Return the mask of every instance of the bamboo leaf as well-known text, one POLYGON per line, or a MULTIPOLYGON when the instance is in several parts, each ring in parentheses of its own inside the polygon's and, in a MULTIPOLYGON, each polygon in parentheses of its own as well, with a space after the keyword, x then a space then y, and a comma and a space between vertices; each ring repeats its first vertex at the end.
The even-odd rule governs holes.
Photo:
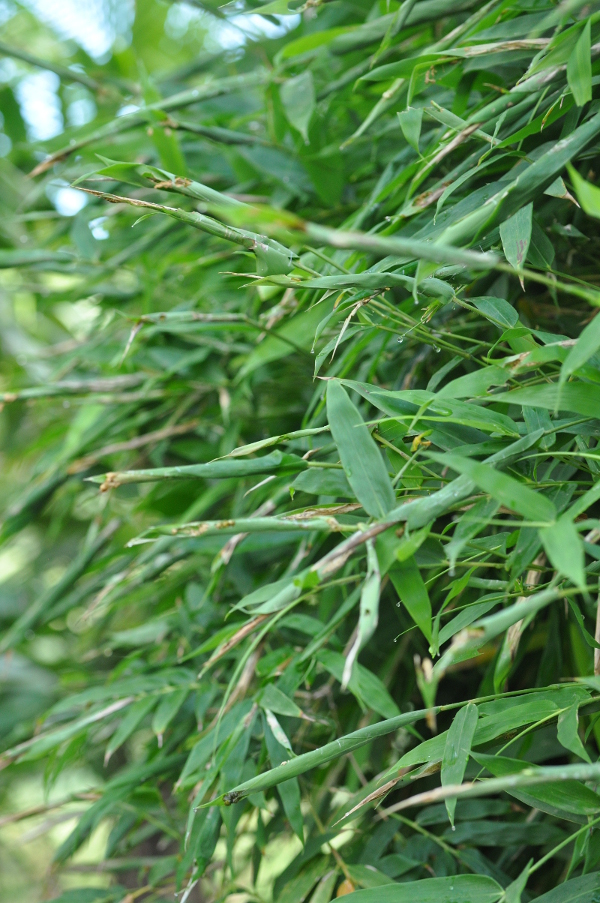
POLYGON ((356 496, 368 514, 375 517, 381 517, 388 513, 395 504, 395 495, 382 458, 376 445, 362 419, 358 410, 351 401, 342 385, 336 380, 329 382, 327 389, 327 415, 332 434, 337 447, 346 476, 356 496))
POLYGON ((137 702, 130 706, 115 733, 106 748, 104 759, 105 766, 112 756, 132 734, 137 728, 146 716, 157 705, 157 699, 154 697, 148 697, 137 702))
POLYGON ((503 895, 503 890, 495 880, 486 876, 466 875, 455 875, 450 877, 434 878, 411 882, 403 882, 400 887, 392 885, 357 891, 353 894, 353 903, 413 903, 454 903, 457 899, 464 903, 496 903, 503 895))
POLYGON ((423 633, 428 641, 432 641, 432 609, 427 589, 415 560, 414 556, 399 564, 392 566, 390 573, 390 578, 402 603, 406 608, 411 617, 423 633))
POLYGON ((419 154, 419 139, 421 131, 422 119, 423 112, 422 109, 409 108, 398 114, 398 117, 403 134, 408 144, 419 154))
POLYGON ((592 98, 591 36, 591 20, 587 19, 573 52, 570 56, 567 65, 567 81, 578 106, 582 106, 592 98))
MULTIPOLYGON (((303 819, 300 806, 300 790, 296 776, 289 778, 278 783, 278 789, 286 815, 295 833, 303 843, 304 838, 303 819)), ((287 754, 285 748, 280 743, 273 733, 270 723, 266 721, 264 729, 265 739, 270 759, 274 768, 282 767, 287 754)))
POLYGON ((585 590, 586 586, 583 545, 573 521, 568 516, 563 516, 550 526, 540 528, 539 533, 544 548, 551 562, 559 573, 567 577, 577 586, 585 590))
POLYGON ((347 655, 342 678, 342 690, 346 689, 352 679, 354 663, 360 651, 367 643, 377 628, 379 609, 379 600, 381 581, 381 576, 377 554, 373 540, 368 540, 367 545, 367 556, 368 568, 367 575, 361 591, 359 617, 356 638, 347 655))
MULTIPOLYGON (((470 753, 471 747, 477 724, 478 716, 477 706, 470 702, 457 713, 448 732, 442 760, 441 775, 442 786, 449 784, 460 784, 464 776, 470 753)), ((445 801, 451 825, 454 826, 454 817, 456 805, 456 799, 450 799, 445 801)))
POLYGON ((591 760, 579 736, 579 731, 578 704, 575 703, 560 714, 558 720, 557 733, 559 742, 567 749, 590 764, 591 760))
POLYGON ((308 131, 309 125, 315 108, 316 100, 312 74, 311 70, 306 70, 299 75, 285 81, 280 90, 281 98, 288 120, 301 134, 305 143, 309 144, 308 131))
POLYGON ((254 475, 267 474, 274 472, 293 473, 306 469, 306 464, 296 456, 277 451, 255 459, 218 459, 204 464, 157 468, 153 469, 110 473, 90 478, 90 482, 100 483, 103 490, 114 488, 124 484, 168 480, 208 479, 222 479, 254 475))
POLYGON ((600 350, 600 320, 596 316, 584 329, 577 340, 576 344, 570 349, 561 367, 560 381, 563 383, 588 362, 590 358, 600 350))
POLYGON ((505 255, 509 263, 516 269, 520 269, 524 267, 530 245, 532 230, 532 220, 533 204, 528 204, 506 220, 500 226, 500 234, 505 255))
POLYGON ((435 453, 430 453, 430 457, 451 467, 458 472, 467 476, 499 503, 508 507, 529 519, 543 521, 554 521, 556 517, 556 510, 554 505, 549 499, 521 483, 514 478, 487 465, 451 454, 440 455, 435 453))

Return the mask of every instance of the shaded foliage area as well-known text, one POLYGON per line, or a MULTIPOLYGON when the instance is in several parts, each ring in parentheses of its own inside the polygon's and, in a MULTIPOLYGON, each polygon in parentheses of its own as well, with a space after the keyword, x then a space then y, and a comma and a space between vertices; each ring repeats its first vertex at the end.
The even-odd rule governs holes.
POLYGON ((63 902, 128 900, 265 900, 322 903, 349 893, 357 903, 517 903, 532 900, 591 903, 600 893, 599 634, 596 624, 599 556, 600 296, 598 284, 600 13, 594 4, 532 0, 275 3, 238 7, 163 5, 146 0, 137 8, 130 44, 101 65, 46 35, 47 61, 30 55, 28 15, 9 24, 1 52, 16 60, 0 94, 8 152, 0 162, 3 470, 1 696, 2 794, 14 777, 41 766, 49 788, 72 764, 86 763, 97 779, 77 822, 55 854, 63 869, 99 826, 109 824, 104 887, 64 891, 63 902), (44 142, 28 141, 18 101, 21 66, 55 73, 61 104, 88 100, 89 121, 44 142), (255 28, 232 50, 201 42, 210 29, 243 29, 255 28))

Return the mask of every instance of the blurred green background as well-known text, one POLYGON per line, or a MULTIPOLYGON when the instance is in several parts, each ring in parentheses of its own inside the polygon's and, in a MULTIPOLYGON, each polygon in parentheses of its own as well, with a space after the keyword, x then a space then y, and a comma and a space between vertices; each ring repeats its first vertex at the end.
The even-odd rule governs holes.
MULTIPOLYGON (((53 222, 62 216, 75 217, 86 204, 86 197, 57 178, 40 186, 23 175, 47 155, 41 144, 56 138, 61 145, 70 132, 101 120, 94 93, 86 85, 60 78, 61 69, 90 73, 102 66, 104 80, 111 77, 127 88, 128 83, 141 84, 150 71, 155 81, 168 83, 169 73, 210 69, 211 59, 237 59, 254 40, 280 37, 297 24, 299 17, 287 15, 283 20, 219 11, 218 5, 144 0, 0 0, 0 232, 8 246, 14 245, 19 217, 5 215, 18 204, 27 211, 41 191, 46 193, 44 215, 53 222), (20 57, 29 55, 49 62, 56 71, 45 70, 20 57)), ((102 776, 77 766, 76 757, 47 792, 41 763, 25 764, 12 771, 10 780, 0 780, 0 903, 28 903, 53 897, 70 886, 110 883, 98 868, 106 843, 108 827, 98 829, 58 879, 51 869, 52 854, 73 829, 76 818, 87 806, 86 791, 101 784, 102 776), (57 815, 51 804, 73 796, 78 799, 57 815), (41 808, 40 814, 15 821, 14 815, 41 808)), ((24 284, 15 284, 17 270, 0 270, 0 388, 12 384, 15 370, 25 368, 37 383, 44 372, 43 345, 84 339, 100 315, 100 309, 87 299, 54 304, 51 318, 36 318, 36 295, 24 284)), ((34 639, 29 660, 15 653, 0 657, 0 735, 19 736, 53 699, 53 664, 69 661, 69 638, 77 635, 74 631, 34 639)), ((0 552, 0 619, 10 618, 20 607, 24 593, 41 592, 58 582, 81 536, 41 535, 36 525, 28 527, 0 552)), ((17 457, 25 443, 36 438, 32 433, 13 444, 9 417, 0 418, 0 499, 3 509, 14 492, 14 483, 25 476, 31 463, 17 457)), ((298 841, 289 841, 289 849, 280 847, 270 869, 263 869, 262 880, 268 882, 297 851, 298 841)), ((97 242, 109 237, 101 220, 90 226, 97 242)), ((20 219, 25 225, 28 214, 23 212, 20 219)))

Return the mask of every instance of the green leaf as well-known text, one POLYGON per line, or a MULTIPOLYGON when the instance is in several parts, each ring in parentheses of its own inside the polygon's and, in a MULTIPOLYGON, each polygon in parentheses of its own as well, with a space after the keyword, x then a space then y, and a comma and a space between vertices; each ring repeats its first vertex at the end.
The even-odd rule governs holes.
POLYGON ((580 758, 590 763, 591 759, 581 740, 579 733, 578 702, 574 704, 561 713, 558 719, 557 734, 559 742, 567 749, 580 758))
POLYGON ((518 313, 505 299, 493 297, 485 296, 471 299, 471 301, 480 312, 502 329, 509 329, 515 326, 518 321, 518 313))
POLYGON ((506 778, 506 792, 530 805, 538 806, 543 811, 551 811, 554 815, 562 812, 580 816, 597 814, 600 797, 583 783, 570 777, 570 773, 574 773, 575 769, 571 765, 563 775, 557 768, 541 769, 522 761, 502 756, 477 753, 472 757, 500 780, 506 778), (543 780, 544 776, 554 779, 545 783, 537 783, 538 777, 543 780))
POLYGON ((578 587, 585 590, 586 585, 583 543, 571 518, 564 514, 551 526, 539 528, 539 535, 549 560, 559 573, 567 578, 578 587))
POLYGON ((582 331, 575 344, 569 351, 561 367, 560 380, 562 384, 571 376, 587 363, 590 358, 600 350, 600 317, 595 316, 589 324, 582 331))
POLYGON ((419 530, 411 531, 410 535, 404 533, 400 539, 395 544, 393 555, 396 560, 400 562, 405 562, 412 558, 425 541, 431 530, 431 523, 419 530))
POLYGON ((454 572, 454 568, 459 555, 468 542, 484 529, 487 521, 495 516, 500 506, 499 502, 494 499, 481 499, 458 521, 451 540, 446 547, 446 552, 450 564, 451 572, 454 572))
POLYGON ((218 808, 214 808, 209 810, 200 832, 194 853, 201 873, 210 861, 212 857, 219 838, 220 829, 222 821, 221 812, 218 808))
MULTIPOLYGON (((234 788, 230 792, 243 796, 265 790, 277 785, 281 782, 297 776, 369 743, 378 737, 387 735, 407 725, 412 724, 427 717, 428 709, 393 716, 394 717, 360 729, 297 757, 234 788)), ((344 657, 329 652, 326 666, 337 678, 342 676, 344 657)))
POLYGON ((503 385, 507 382, 508 374, 503 368, 493 365, 488 367, 484 367, 446 383, 437 394, 439 398, 449 398, 453 399, 470 398, 484 395, 491 386, 503 385))
POLYGON ((288 7, 288 0, 271 0, 273 1, 253 8, 252 10, 244 11, 242 14, 250 15, 256 13, 260 14, 279 15, 284 16, 290 14, 290 10, 288 7))
POLYGON ((519 210, 500 225, 500 235, 504 252, 507 260, 516 269, 522 269, 525 264, 531 239, 533 206, 531 202, 519 210))
POLYGON ((467 607, 441 629, 439 633, 438 642, 440 646, 449 640, 457 633, 484 615, 492 608, 496 606, 501 600, 499 596, 495 596, 490 599, 476 603, 467 607))
POLYGON ((53 899, 52 903, 116 903, 126 892, 125 888, 118 886, 113 886, 109 888, 93 887, 87 887, 73 888, 65 891, 58 897, 53 899))
POLYGON ((517 512, 529 520, 536 520, 544 522, 556 520, 556 509, 553 503, 546 497, 508 475, 496 470, 491 466, 452 454, 445 454, 429 453, 431 458, 447 465, 458 472, 467 476, 483 490, 491 495, 496 501, 517 512))
POLYGON ((337 879, 337 875, 336 871, 331 871, 322 877, 314 891, 310 899, 310 903, 330 903, 337 879))
POLYGON ((302 717, 302 710, 284 693, 276 686, 272 683, 268 683, 260 695, 260 705, 264 708, 279 715, 295 717, 302 717))
MULTIPOLYGON (((353 674, 349 683, 348 688, 364 706, 369 708, 386 718, 394 718, 398 713, 398 708, 382 682, 375 674, 359 663, 355 663, 353 674)), ((330 650, 323 650, 318 654, 318 659, 337 680, 342 684, 345 661, 343 656, 330 650)))
POLYGON ((175 717, 184 703, 189 693, 189 688, 176 690, 168 694, 159 702, 152 721, 152 730, 159 738, 159 745, 162 745, 162 736, 169 725, 175 717))
POLYGON ((352 903, 496 903, 503 895, 503 888, 492 878, 478 875, 455 875, 450 877, 430 878, 412 882, 404 882, 399 885, 390 885, 357 891, 351 895, 353 898, 352 903))
MULTIPOLYGON (((442 785, 461 783, 467 766, 478 719, 478 710, 476 705, 469 703, 458 711, 447 734, 441 769, 441 781, 442 785)), ((456 805, 456 799, 450 799, 445 801, 451 825, 454 825, 454 816, 456 805)))
POLYGON ((322 306, 315 306, 299 313, 289 319, 270 334, 247 355, 237 375, 237 380, 240 381, 251 374, 259 368, 286 357, 301 350, 308 354, 313 343, 315 331, 323 315, 322 306))
POLYGON ((428 641, 432 641, 432 609, 427 589, 415 560, 414 556, 400 564, 393 565, 390 571, 390 578, 402 603, 405 607, 413 620, 423 633, 428 641))
POLYGON ((379 612, 379 598, 381 582, 380 568, 374 543, 370 539, 367 543, 367 562, 368 568, 367 575, 361 591, 358 628, 356 638, 347 655, 342 678, 342 690, 346 689, 352 679, 354 664, 359 652, 367 643, 377 628, 379 612))
MULTIPOLYGON (((0 394, 2 449, 0 592, 0 769, 17 804, 25 783, 63 784, 73 767, 95 773, 99 748, 118 747, 90 800, 83 798, 55 858, 63 862, 107 824, 111 834, 97 872, 125 868, 153 895, 268 898, 284 903, 328 903, 336 894, 467 903, 479 886, 498 903, 522 903, 552 887, 547 900, 595 900, 600 853, 599 677, 593 676, 600 492, 600 390, 599 284, 593 261, 600 239, 597 151, 600 138, 600 12, 579 0, 402 0, 199 2, 190 5, 131 3, 132 51, 93 61, 40 19, 41 4, 9 3, 11 41, 0 42, 0 150, 2 382, 0 394), (25 101, 37 70, 49 78, 68 131, 39 141, 25 101), (152 832, 152 867, 135 854, 152 832)), ((10 830, 3 832, 14 900, 44 895, 24 885, 48 869, 42 844, 34 869, 10 830)), ((109 883, 98 892, 107 903, 121 903, 128 890, 109 883)), ((30 812, 47 803, 35 790, 30 812)))
POLYGON ((327 415, 332 434, 337 447, 346 476, 358 500, 369 515, 381 518, 395 506, 395 495, 381 455, 358 410, 352 402, 341 384, 336 380, 330 380, 327 389, 327 415))
POLYGON ((495 401, 503 403, 544 408, 552 411, 559 410, 570 411, 586 417, 600 418, 600 397, 595 385, 579 382, 569 382, 563 385, 551 383, 529 387, 519 388, 509 392, 499 393, 495 397, 495 401))
MULTIPOLYGON (((277 783, 278 791, 287 817, 293 830, 302 843, 304 840, 303 819, 300 804, 300 790, 296 776, 277 783)), ((289 758, 287 751, 275 737, 267 720, 264 720, 264 735, 269 757, 274 768, 280 765, 289 758)))
POLYGON ((392 879, 387 876, 373 866, 355 865, 347 865, 349 876, 354 884, 364 888, 372 888, 386 886, 394 883, 392 879))
MULTIPOLYGON (((278 899, 279 903, 301 903, 305 900, 317 881, 320 879, 327 882, 326 886, 332 884, 330 875, 323 878, 329 867, 329 860, 325 858, 319 857, 305 868, 301 873, 286 884, 283 889, 278 895, 278 899)), ((323 885, 321 881, 315 893, 314 897, 323 885)), ((329 903, 329 897, 326 902, 329 903)))
POLYGON ((290 756, 293 757, 294 753, 289 739, 275 715, 267 708, 263 706, 265 717, 273 736, 279 745, 285 748, 290 756))
POLYGON ((140 700, 130 706, 108 744, 105 751, 104 761, 106 765, 114 753, 114 752, 120 748, 133 733, 149 713, 157 704, 157 697, 150 696, 140 700))
POLYGON ((600 189, 580 176, 575 167, 569 164, 568 169, 574 188, 577 199, 583 209, 587 214, 596 218, 600 218, 600 189))
POLYGON ((567 80, 576 103, 580 107, 592 99, 592 76, 591 53, 591 19, 588 18, 572 53, 569 57, 567 64, 567 80))
POLYGON ((300 75, 287 79, 280 88, 280 93, 285 112, 290 124, 300 132, 306 144, 309 144, 308 129, 316 104, 316 100, 312 73, 310 69, 306 69, 300 75))
POLYGON ((306 464, 296 456, 276 451, 268 455, 253 459, 222 458, 203 464, 168 467, 112 473, 90 478, 91 482, 108 484, 106 488, 111 488, 130 483, 153 482, 160 480, 215 479, 225 479, 229 477, 239 477, 270 473, 279 471, 283 473, 296 473, 306 468, 306 464))
POLYGON ((421 130, 423 111, 421 108, 412 108, 410 107, 398 114, 398 118, 403 135, 408 144, 419 154, 419 141, 421 130))
POLYGON ((525 867, 518 877, 506 888, 504 903, 521 903, 522 899, 522 895, 524 891, 528 881, 531 865, 531 861, 525 867))
POLYGON ((293 483, 293 488, 310 494, 350 498, 353 498, 353 493, 345 473, 340 470, 311 468, 300 473, 293 483))
POLYGON ((583 875, 563 883, 544 894, 536 898, 536 903, 595 903, 600 889, 600 873, 596 872, 593 874, 583 875))

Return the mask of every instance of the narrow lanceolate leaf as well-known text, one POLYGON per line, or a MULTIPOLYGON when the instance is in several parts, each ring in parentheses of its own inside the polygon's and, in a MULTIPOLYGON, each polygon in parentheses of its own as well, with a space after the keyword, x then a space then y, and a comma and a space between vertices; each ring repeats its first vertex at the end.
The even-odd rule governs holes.
POLYGON ((567 749, 576 756, 591 764, 590 756, 584 746, 579 733, 579 707, 576 702, 559 715, 557 726, 557 734, 559 742, 567 749))
POLYGON ((600 218, 600 189, 582 177, 573 165, 569 165, 568 169, 574 188, 577 199, 585 213, 595 218, 600 218))
POLYGON ((586 586, 584 554, 583 544, 575 525, 566 514, 549 527, 540 527, 539 532, 540 538, 550 561, 559 573, 569 579, 574 584, 583 590, 586 586))
POLYGON ((209 479, 224 479, 230 477, 240 477, 274 473, 297 473, 307 468, 307 464, 296 456, 277 451, 255 459, 219 459, 203 464, 156 468, 152 469, 121 472, 110 472, 100 476, 88 478, 91 482, 100 483, 103 491, 125 484, 168 480, 209 479))
POLYGON ((584 329, 577 340, 575 345, 570 349, 561 367, 560 381, 564 382, 588 362, 590 358, 600 350, 600 318, 596 315, 584 329))
POLYGON ((390 578, 399 597, 400 601, 406 608, 411 617, 423 633, 428 641, 431 642, 432 636, 432 610, 427 588, 413 555, 407 560, 398 564, 394 564, 390 570, 390 578))
MULTIPOLYGON (((513 795, 530 795, 532 799, 539 793, 541 802, 548 798, 540 792, 553 787, 562 794, 566 811, 579 814, 595 815, 598 811, 598 796, 582 782, 597 780, 600 773, 599 763, 542 767, 533 767, 525 763, 517 761, 509 773, 505 772, 501 777, 486 778, 477 782, 468 782, 458 785, 449 785, 415 795, 392 806, 393 811, 399 811, 415 806, 427 805, 449 799, 471 799, 506 792, 513 795)), ((494 767, 493 757, 477 753, 477 758, 488 767, 494 767)))
MULTIPOLYGON (((464 776, 478 719, 478 712, 476 704, 470 703, 456 713, 448 732, 442 761, 441 774, 442 787, 449 784, 460 784, 464 776)), ((454 817, 456 805, 456 799, 446 799, 446 806, 451 824, 454 825, 454 817)))
POLYGON ((577 105, 582 106, 592 99, 592 75, 591 52, 591 20, 587 19, 574 50, 570 56, 567 65, 567 80, 577 105))
POLYGON ((130 546, 158 538, 161 534, 193 537, 223 535, 235 535, 243 533, 302 532, 318 531, 331 532, 353 532, 356 528, 351 525, 342 525, 333 517, 313 517, 302 512, 296 516, 287 517, 265 517, 230 519, 231 520, 197 522, 181 525, 168 525, 148 531, 141 537, 130 541, 130 546))
POLYGON ((309 144, 308 129, 315 107, 316 100, 312 72, 308 69, 300 74, 284 82, 280 89, 281 98, 286 115, 289 121, 301 134, 306 144, 309 144))
POLYGON ((421 131, 422 119, 423 113, 422 109, 409 108, 398 114, 398 117, 403 134, 406 140, 417 153, 419 153, 419 139, 421 131))
POLYGON ((159 702, 152 720, 152 729, 159 739, 159 746, 162 746, 162 738, 165 732, 181 708, 189 694, 189 688, 175 690, 163 697, 159 702))
POLYGON ((163 214, 185 223, 201 231, 239 245, 253 252, 257 260, 257 273, 262 276, 284 274, 289 272, 293 267, 293 253, 282 245, 263 235, 226 225, 214 218, 198 212, 189 212, 181 208, 168 206, 129 197, 105 193, 92 189, 79 187, 80 191, 105 200, 113 204, 125 204, 163 214))
POLYGON ((549 410, 571 412, 578 414, 586 418, 595 418, 600 417, 600 398, 595 385, 574 380, 565 384, 551 383, 528 387, 518 388, 512 391, 500 393, 496 396, 497 402, 544 408, 549 410))
POLYGON ((333 438, 336 444, 345 473, 357 499, 369 515, 380 518, 389 512, 395 504, 395 494, 380 452, 369 432, 357 408, 350 399, 343 386, 336 379, 328 382, 327 393, 327 415, 333 438))
POLYGON ((122 720, 106 748, 104 758, 104 764, 107 764, 112 756, 126 741, 137 728, 152 709, 156 706, 158 701, 156 697, 150 696, 135 703, 128 708, 122 720))
POLYGON ((529 877, 531 862, 525 867, 519 876, 506 888, 505 895, 505 903, 521 903, 523 894, 529 877))
POLYGON ((452 454, 446 454, 442 455, 431 453, 432 458, 446 464, 456 471, 469 477, 484 491, 497 501, 528 519, 546 522, 553 522, 556 517, 556 509, 551 500, 508 475, 498 471, 488 465, 452 454))
POLYGON ((505 255, 509 263, 516 269, 522 269, 525 265, 531 239, 533 205, 530 203, 511 216, 500 225, 500 234, 505 255))
POLYGON ((404 882, 398 886, 391 885, 356 891, 351 895, 353 903, 459 903, 496 903, 503 895, 503 888, 491 877, 475 875, 454 875, 449 877, 427 879, 411 882, 404 882))
MULTIPOLYGON (((402 714, 359 730, 335 740, 316 749, 298 756, 294 759, 229 790, 228 795, 232 801, 237 801, 251 794, 263 791, 291 778, 302 774, 316 767, 361 747, 376 738, 390 733, 405 725, 412 724, 427 717, 428 709, 402 714)), ((439 706, 435 711, 440 711, 439 706)))
POLYGON ((562 883, 546 893, 537 898, 537 903, 594 903, 594 899, 600 889, 600 873, 596 873, 583 875, 562 883))
POLYGON ((380 569, 375 546, 372 540, 367 540, 367 557, 368 571, 361 593, 359 616, 356 638, 347 655, 342 678, 342 689, 346 689, 352 678, 354 663, 360 651, 367 643, 377 628, 379 609, 379 598, 381 582, 380 569))
MULTIPOLYGON (((286 815, 295 833, 302 843, 304 838, 303 819, 300 804, 300 788, 296 777, 292 777, 279 783, 278 788, 286 815)), ((272 726, 277 723, 274 715, 265 722, 265 737, 270 760, 274 767, 282 767, 281 763, 288 758, 289 753, 272 731, 272 726)), ((283 733, 280 728, 279 734, 283 733)))

